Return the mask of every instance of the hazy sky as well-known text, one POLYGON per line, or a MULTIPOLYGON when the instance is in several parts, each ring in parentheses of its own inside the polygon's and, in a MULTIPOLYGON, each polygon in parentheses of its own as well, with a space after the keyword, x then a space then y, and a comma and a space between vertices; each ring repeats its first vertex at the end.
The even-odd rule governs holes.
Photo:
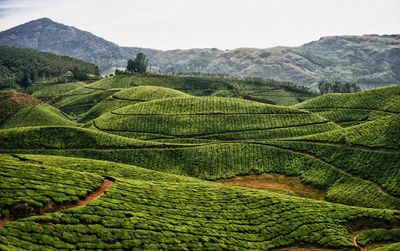
POLYGON ((222 49, 230 49, 240 47, 251 47, 266 48, 280 45, 291 46, 297 46, 328 35, 395 34, 400 34, 400 0, 139 0, 23 0, 0 0, 0 30, 4 30, 31 20, 43 17, 48 17, 56 21, 88 31, 123 46, 136 46, 161 49, 216 47, 222 49))

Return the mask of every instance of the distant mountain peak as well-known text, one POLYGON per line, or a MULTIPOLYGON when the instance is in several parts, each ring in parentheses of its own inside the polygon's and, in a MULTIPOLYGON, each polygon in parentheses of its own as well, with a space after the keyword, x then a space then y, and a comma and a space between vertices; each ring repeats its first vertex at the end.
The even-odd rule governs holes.
POLYGON ((40 22, 41 23, 57 23, 51 19, 47 17, 42 17, 44 18, 40 18, 35 20, 30 21, 30 23, 40 22))

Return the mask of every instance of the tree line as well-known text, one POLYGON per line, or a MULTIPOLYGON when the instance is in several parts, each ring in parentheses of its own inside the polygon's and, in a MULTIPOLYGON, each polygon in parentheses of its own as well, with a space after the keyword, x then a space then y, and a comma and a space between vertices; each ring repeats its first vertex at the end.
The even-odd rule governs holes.
POLYGON ((361 91, 361 88, 355 84, 346 83, 342 83, 335 81, 337 82, 328 83, 330 82, 321 82, 318 87, 321 94, 334 93, 350 93, 357 92, 361 91))

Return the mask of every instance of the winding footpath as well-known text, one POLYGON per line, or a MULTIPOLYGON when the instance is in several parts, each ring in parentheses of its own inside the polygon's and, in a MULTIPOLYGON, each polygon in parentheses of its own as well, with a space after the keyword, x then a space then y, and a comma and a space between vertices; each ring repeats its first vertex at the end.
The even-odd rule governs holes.
POLYGON ((35 213, 31 215, 28 215, 24 217, 12 218, 14 217, 0 219, 0 228, 4 227, 5 225, 11 221, 16 220, 27 217, 38 215, 44 215, 45 213, 49 213, 58 212, 72 208, 80 207, 84 207, 85 206, 89 203, 100 198, 103 195, 112 187, 113 183, 115 180, 111 178, 105 178, 97 189, 84 198, 78 201, 59 206, 55 206, 52 202, 50 202, 35 213))
POLYGON ((359 248, 360 251, 367 251, 369 250, 365 247, 362 247, 359 245, 357 240, 358 234, 353 234, 352 237, 352 241, 354 245, 358 248, 359 248))

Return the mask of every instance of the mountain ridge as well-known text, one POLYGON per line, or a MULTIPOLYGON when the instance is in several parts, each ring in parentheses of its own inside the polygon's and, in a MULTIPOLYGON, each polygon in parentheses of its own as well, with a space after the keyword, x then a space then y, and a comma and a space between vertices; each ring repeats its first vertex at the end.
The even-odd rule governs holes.
POLYGON ((48 18, 40 18, 4 31, 0 32, 0 45, 31 48, 73 57, 97 64, 103 72, 115 67, 124 67, 128 59, 134 57, 135 53, 142 52, 147 55, 154 71, 173 73, 181 72, 186 73, 195 72, 228 75, 242 77, 254 77, 269 78, 306 85, 322 81, 336 81, 356 83, 366 86, 381 86, 400 83, 400 35, 378 35, 374 34, 359 36, 348 35, 323 37, 318 40, 310 42, 298 47, 292 47, 280 46, 262 49, 244 47, 225 51, 214 48, 204 48, 161 50, 145 48, 120 46, 86 31, 55 22, 48 18))

